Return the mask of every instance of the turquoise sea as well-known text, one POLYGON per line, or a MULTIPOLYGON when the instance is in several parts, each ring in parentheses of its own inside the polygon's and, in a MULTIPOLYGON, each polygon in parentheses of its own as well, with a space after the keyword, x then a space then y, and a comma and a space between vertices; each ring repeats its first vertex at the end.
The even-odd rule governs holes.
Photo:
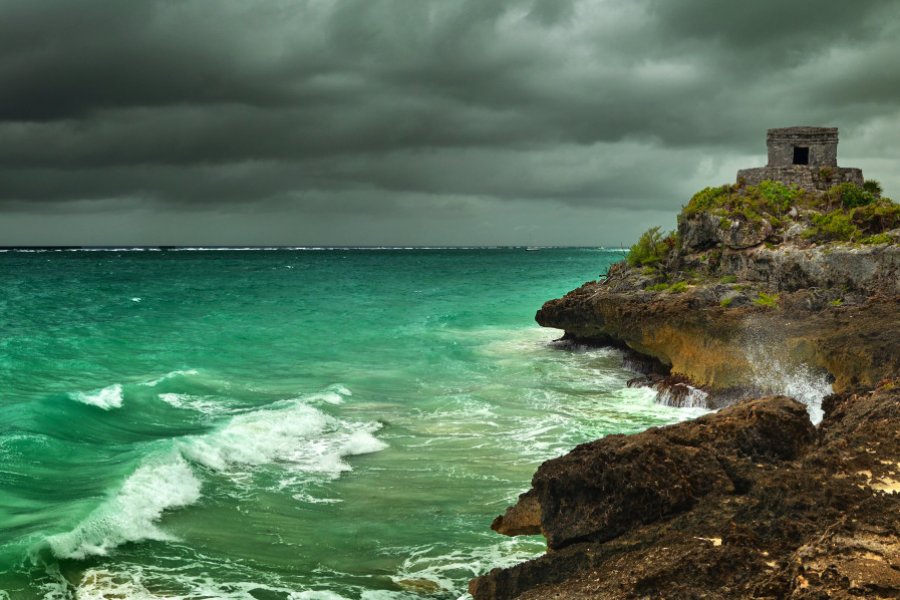
POLYGON ((542 553, 542 538, 505 538, 489 530, 490 521, 527 488, 536 466, 582 442, 615 432, 632 432, 694 416, 699 411, 658 405, 647 389, 630 389, 616 350, 567 350, 551 343, 561 332, 537 328, 532 317, 542 303, 594 278, 622 256, 618 252, 592 249, 421 249, 417 250, 301 249, 224 251, 0 251, 0 599, 367 599, 461 598, 471 577, 542 553))

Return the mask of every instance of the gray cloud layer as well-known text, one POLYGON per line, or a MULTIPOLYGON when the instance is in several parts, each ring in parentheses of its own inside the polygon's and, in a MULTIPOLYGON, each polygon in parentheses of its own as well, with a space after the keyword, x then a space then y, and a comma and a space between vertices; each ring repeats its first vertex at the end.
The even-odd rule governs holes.
POLYGON ((145 0, 139 3, 114 0, 0 0, 0 205, 7 217, 0 232, 11 243, 91 243, 128 241, 92 231, 71 231, 71 224, 102 218, 139 233, 132 243, 193 243, 172 233, 173 218, 197 222, 189 233, 210 243, 404 243, 614 243, 626 232, 629 238, 655 218, 675 212, 695 188, 732 179, 735 168, 762 162, 765 128, 805 123, 841 126, 843 164, 863 167, 893 194, 900 180, 883 160, 900 154, 900 72, 892 66, 900 52, 900 7, 892 0, 827 1, 605 0, 145 0), (278 222, 278 239, 265 239, 266 225, 278 222), (335 239, 321 238, 323 226, 335 239), (286 219, 297 227, 282 231, 286 219))

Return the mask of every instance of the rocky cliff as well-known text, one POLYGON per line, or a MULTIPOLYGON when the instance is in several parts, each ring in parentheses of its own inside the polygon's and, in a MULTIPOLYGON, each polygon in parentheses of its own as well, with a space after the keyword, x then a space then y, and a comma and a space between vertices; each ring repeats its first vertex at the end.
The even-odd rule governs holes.
POLYGON ((900 296, 900 205, 877 197, 858 198, 838 185, 831 196, 806 194, 770 182, 765 186, 741 188, 729 186, 701 192, 681 211, 677 232, 664 239, 652 229, 632 251, 628 261, 614 266, 603 280, 589 283, 559 299, 547 302, 535 316, 539 324, 563 330, 567 338, 628 348, 659 361, 667 372, 708 391, 713 406, 764 392, 765 376, 760 371, 775 363, 789 371, 803 365, 833 379, 836 392, 861 384, 872 386, 883 379, 900 376, 897 306, 900 296), (840 202, 861 203, 844 209, 840 202), (842 188, 852 201, 840 197, 842 188))
POLYGON ((651 229, 606 276, 545 304, 535 316, 539 324, 563 330, 566 339, 624 348, 627 362, 644 373, 633 384, 654 386, 665 399, 723 409, 698 420, 631 436, 611 436, 582 446, 540 466, 527 493, 491 526, 504 535, 543 534, 549 551, 541 558, 474 579, 469 589, 476 600, 559 598, 900 598, 900 244, 900 206, 880 196, 877 186, 836 185, 826 193, 804 192, 771 182, 704 189, 682 209, 677 231, 665 236, 651 229), (800 371, 832 383, 834 393, 815 410, 781 394, 800 371), (810 421, 809 411, 825 415, 817 426, 810 421))
POLYGON ((814 599, 827 598, 898 598, 900 587, 900 388, 886 385, 875 391, 832 396, 826 403, 826 418, 814 429, 802 405, 783 396, 746 401, 693 421, 629 436, 612 436, 576 447, 570 454, 544 463, 533 478, 532 487, 494 526, 499 532, 543 532, 551 551, 539 558, 508 569, 497 569, 471 582, 470 591, 476 600, 699 598, 721 599, 768 598, 814 599))

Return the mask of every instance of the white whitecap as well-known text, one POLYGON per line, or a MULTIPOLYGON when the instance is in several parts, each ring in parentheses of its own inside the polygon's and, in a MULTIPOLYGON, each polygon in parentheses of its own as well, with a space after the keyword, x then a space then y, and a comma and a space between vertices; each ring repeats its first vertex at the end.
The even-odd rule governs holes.
POLYGON ((320 392, 305 394, 299 399, 307 403, 316 403, 321 402, 334 405, 338 405, 343 404, 346 398, 352 396, 352 391, 342 384, 332 384, 320 392))
POLYGON ((187 369, 183 370, 175 370, 167 373, 157 378, 148 381, 142 384, 149 387, 153 387, 167 380, 181 376, 195 375, 199 374, 199 371, 195 369, 187 369))
POLYGON ((123 390, 121 384, 114 384, 101 389, 88 392, 78 392, 70 394, 70 398, 84 404, 95 406, 104 410, 108 410, 121 407, 123 403, 123 390))
POLYGON ((203 396, 189 394, 169 393, 159 393, 158 398, 165 403, 174 408, 194 411, 208 415, 220 415, 225 413, 234 412, 228 406, 224 405, 219 401, 203 396))
POLYGON ((157 522, 166 510, 187 506, 196 502, 200 498, 201 485, 190 466, 182 457, 176 454, 170 454, 165 457, 147 461, 128 478, 114 496, 99 506, 71 531, 50 536, 47 541, 53 554, 59 558, 82 559, 91 555, 106 555, 112 549, 125 543, 146 540, 170 540, 175 538, 158 527, 157 522))
POLYGON ((329 591, 307 590, 308 591, 296 592, 292 592, 289 596, 289 600, 347 600, 347 598, 339 594, 329 591))
MULTIPOLYGON (((202 598, 221 600, 254 600, 262 592, 269 592, 265 597, 294 598, 331 598, 331 596, 301 596, 291 587, 278 581, 267 583, 256 581, 233 581, 223 582, 215 581, 206 574, 193 575, 173 570, 146 565, 122 564, 113 569, 96 567, 86 569, 75 586, 74 597, 78 600, 107 600, 116 599, 139 600, 184 600, 202 598), (180 591, 174 596, 173 589, 180 591)), ((67 600, 72 598, 71 585, 61 578, 55 585, 45 586, 44 600, 67 600)), ((342 600, 347 600, 340 596, 334 596, 342 600)))
POLYGON ((320 476, 333 479, 351 468, 345 460, 346 456, 371 453, 384 449, 388 446, 373 435, 381 426, 375 423, 352 424, 333 417, 300 400, 279 403, 275 406, 235 416, 217 431, 199 436, 191 436, 179 441, 178 446, 184 456, 194 462, 219 472, 239 472, 249 467, 278 463, 295 474, 320 476))

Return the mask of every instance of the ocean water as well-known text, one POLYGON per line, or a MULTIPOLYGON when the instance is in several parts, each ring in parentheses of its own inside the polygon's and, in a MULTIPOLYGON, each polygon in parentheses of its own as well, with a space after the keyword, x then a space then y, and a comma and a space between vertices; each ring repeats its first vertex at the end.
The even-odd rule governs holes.
POLYGON ((490 521, 527 488, 535 467, 581 443, 611 433, 630 432, 695 416, 701 411, 657 405, 650 390, 629 388, 616 350, 564 350, 551 342, 560 333, 535 326, 532 315, 542 303, 594 278, 622 256, 616 252, 590 249, 320 250, 210 251, 0 252, 0 599, 122 598, 300 600, 462 599, 470 577, 541 554, 542 537, 508 539, 489 531, 490 521))

